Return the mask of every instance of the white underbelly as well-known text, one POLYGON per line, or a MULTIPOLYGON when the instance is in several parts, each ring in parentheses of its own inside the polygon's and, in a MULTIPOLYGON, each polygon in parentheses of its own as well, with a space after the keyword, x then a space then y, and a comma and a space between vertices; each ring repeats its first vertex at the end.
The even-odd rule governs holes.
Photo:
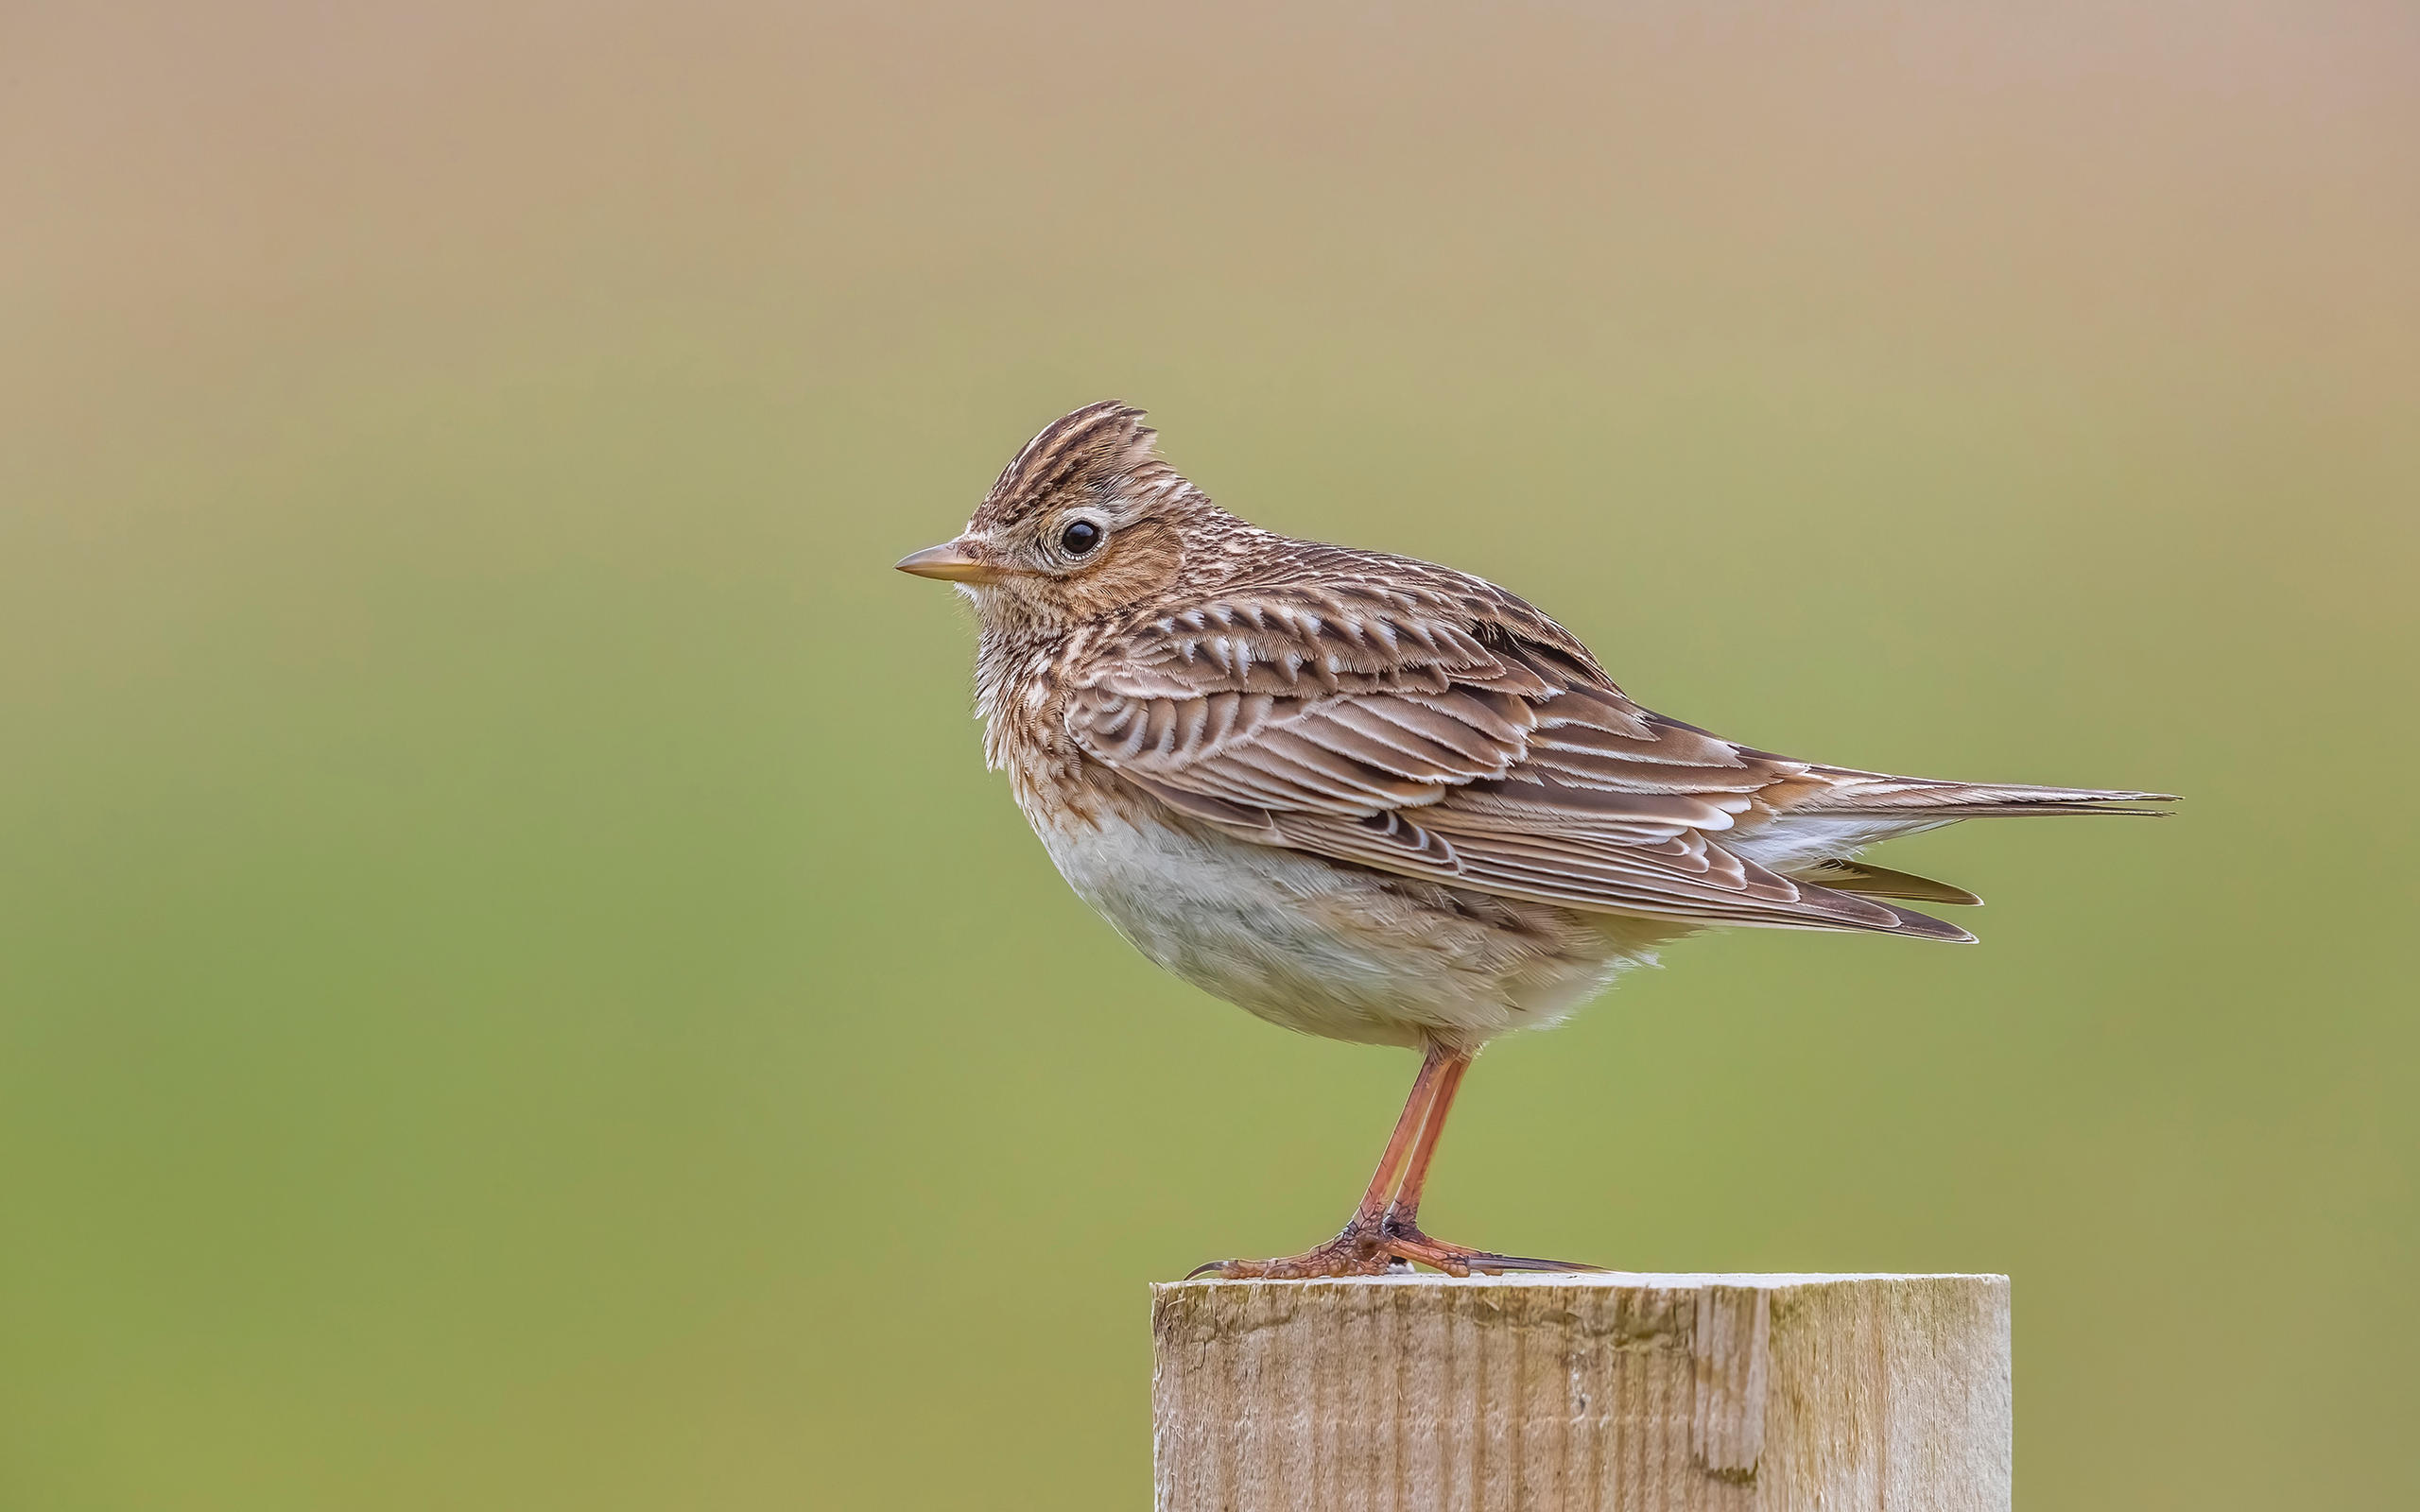
POLYGON ((1136 826, 1105 816, 1098 829, 1081 821, 1037 830, 1063 877, 1147 957, 1202 989, 1276 1023, 1331 1039, 1415 1045, 1431 1037, 1474 1045, 1508 1029, 1555 1022, 1682 927, 1447 894, 1444 889, 1393 881, 1297 852, 1162 825, 1136 826))

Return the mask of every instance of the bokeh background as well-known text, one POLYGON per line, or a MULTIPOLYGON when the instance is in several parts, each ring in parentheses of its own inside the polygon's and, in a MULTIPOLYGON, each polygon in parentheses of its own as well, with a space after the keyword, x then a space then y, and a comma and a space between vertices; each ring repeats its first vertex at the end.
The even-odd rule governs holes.
POLYGON ((1213 1256, 1296 1249, 1340 1223, 1398 1105, 1410 1057, 1290 1038, 1156 973, 1065 892, 977 751, 964 614, 889 562, 954 530, 1014 447, 1063 408, 1113 394, 1151 407, 1167 455, 1219 500, 1273 527, 1447 559, 1514 587, 1575 627, 1651 706, 1795 754, 1949 775, 2177 789, 2177 820, 1965 826, 1884 857, 1979 887, 1980 949, 1754 932, 1686 942, 1566 1029, 1499 1045, 1473 1078, 1428 1208, 1445 1235, 1637 1268, 1998 1269, 2014 1275, 2025 1504, 2211 1509, 2413 1504, 2420 1029, 2411 980, 2420 475, 2420 14, 2405 4, 1628 5, 260 4, 0 8, 0 1504, 13 1509, 1128 1508, 1148 1496, 1147 1285, 1213 1256))

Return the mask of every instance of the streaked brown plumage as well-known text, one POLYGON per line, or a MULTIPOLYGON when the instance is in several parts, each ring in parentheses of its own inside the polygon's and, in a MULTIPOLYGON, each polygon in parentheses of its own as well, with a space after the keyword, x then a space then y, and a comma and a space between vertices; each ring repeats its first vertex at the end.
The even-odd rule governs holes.
POLYGON ((1379 1172, 1343 1234, 1302 1257, 1220 1264, 1229 1276, 1366 1274, 1411 1259, 1451 1270, 1563 1267, 1438 1243, 1413 1224, 1429 1154, 1468 1059, 1496 1033, 1555 1021, 1664 941, 1710 924, 1860 931, 1962 942, 1973 936, 1900 902, 1973 903, 1965 890, 1853 860, 1861 846, 1979 815, 2142 812, 2165 794, 1940 782, 1820 765, 1744 747, 1636 706, 1574 636, 1516 596, 1447 567, 1267 533, 1219 508, 1156 455, 1140 410, 1102 402, 1053 421, 1009 464, 958 541, 908 557, 901 570, 959 582, 981 619, 977 685, 988 752, 1068 882, 1154 961, 1275 1022, 1336 1038, 1421 1047, 1427 1057, 1379 1172))

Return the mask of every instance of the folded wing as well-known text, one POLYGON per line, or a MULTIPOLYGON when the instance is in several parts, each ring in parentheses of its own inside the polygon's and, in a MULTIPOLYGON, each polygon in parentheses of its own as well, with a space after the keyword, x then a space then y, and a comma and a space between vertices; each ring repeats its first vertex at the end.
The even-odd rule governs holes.
POLYGON ((1969 939, 1962 930, 1876 899, 1783 875, 1724 848, 1721 835, 1830 790, 1838 780, 1801 763, 1747 748, 1641 709, 1622 695, 1578 642, 1526 604, 1479 580, 1409 562, 1400 581, 1290 582, 1226 591, 1215 602, 1122 628, 1078 680, 1065 706, 1067 731, 1094 760, 1174 809, 1240 838, 1492 893, 1592 910, 1707 923, 1879 931, 1946 939, 1969 939))

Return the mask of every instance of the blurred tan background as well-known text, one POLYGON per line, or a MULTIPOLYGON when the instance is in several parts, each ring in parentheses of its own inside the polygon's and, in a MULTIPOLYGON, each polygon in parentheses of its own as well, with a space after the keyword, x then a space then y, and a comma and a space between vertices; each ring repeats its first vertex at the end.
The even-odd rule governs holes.
POLYGON ((2420 1098, 2411 951, 2420 414, 2420 13, 2401 3, 1151 7, 482 4, 0 7, 0 1505, 38 1512, 185 1509, 1132 1508, 1148 1497, 1146 1284, 1215 1256, 1295 1249, 1339 1224, 1402 1095, 1409 1057, 1289 1038, 1156 973, 1065 892, 977 752, 965 616, 889 562, 954 530, 1016 445, 1063 408, 1113 394, 1151 407, 1168 455, 1220 501, 1272 527, 1443 558, 1507 583, 1565 620, 1653 707, 1793 754, 1946 775, 2173 788, 2191 797, 2176 821, 1965 826, 1882 855, 1983 891, 1979 949, 1752 932, 1688 942, 1563 1031, 1501 1044, 1474 1077, 1428 1207, 1446 1235, 1638 1268, 2006 1269, 2017 1287, 2020 1481, 2028 1508, 2411 1505, 2420 1098))

